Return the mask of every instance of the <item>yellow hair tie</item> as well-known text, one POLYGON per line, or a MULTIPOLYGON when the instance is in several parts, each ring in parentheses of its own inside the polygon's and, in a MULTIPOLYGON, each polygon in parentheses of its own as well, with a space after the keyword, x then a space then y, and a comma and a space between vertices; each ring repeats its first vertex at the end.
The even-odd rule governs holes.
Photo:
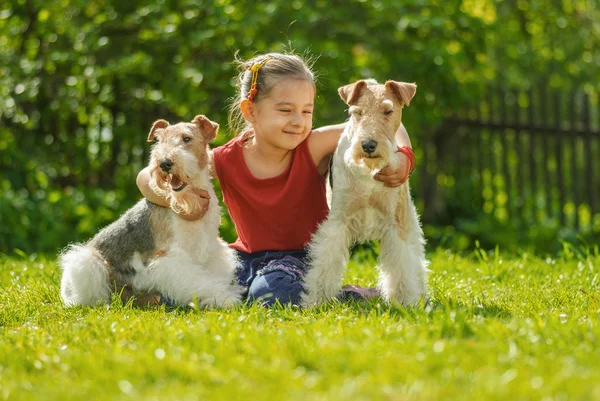
POLYGON ((252 72, 251 85, 250 91, 248 93, 248 100, 252 103, 255 97, 258 92, 257 86, 258 74, 259 71, 265 63, 271 59, 273 57, 268 57, 263 60, 263 61, 255 63, 251 66, 250 71, 252 72))

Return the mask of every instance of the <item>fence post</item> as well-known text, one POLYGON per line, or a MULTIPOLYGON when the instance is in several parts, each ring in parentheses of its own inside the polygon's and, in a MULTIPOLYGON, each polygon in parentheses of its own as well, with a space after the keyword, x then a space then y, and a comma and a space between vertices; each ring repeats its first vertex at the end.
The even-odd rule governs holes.
POLYGON ((533 95, 533 90, 530 88, 528 92, 529 103, 527 113, 527 124, 529 136, 529 167, 531 182, 532 204, 530 201, 531 209, 531 221, 535 223, 537 215, 536 211, 537 199, 537 172, 535 155, 536 151, 537 134, 535 133, 533 128, 535 123, 535 113, 533 95))
POLYGON ((570 133, 571 155, 571 183, 572 197, 576 210, 574 223, 576 228, 579 228, 579 209, 580 201, 578 180, 576 179, 578 171, 577 154, 577 136, 574 132, 577 128, 576 126, 577 116, 575 108, 576 94, 575 90, 571 90, 570 94, 569 109, 569 125, 572 132, 570 133))
MULTIPOLYGON (((512 214, 513 205, 512 204, 512 198, 511 194, 512 190, 510 171, 508 163, 508 154, 509 150, 507 145, 506 130, 501 128, 500 131, 500 140, 502 148, 501 154, 502 162, 502 173, 504 180, 504 188, 507 198, 505 207, 509 220, 512 214)), ((500 111, 500 124, 504 127, 507 123, 506 92, 499 88, 498 92, 500 103, 499 107, 500 111)))
POLYGON ((582 118, 584 127, 585 155, 586 186, 588 189, 588 201, 589 201, 592 219, 595 215, 597 211, 596 197, 593 173, 592 158, 592 132, 590 114, 589 96, 585 93, 583 95, 583 114, 582 118))
POLYGON ((559 220, 561 226, 565 226, 565 215, 564 210, 566 191, 564 183, 561 138, 561 115, 560 92, 553 92, 554 116, 554 128, 555 132, 553 136, 555 141, 556 172, 558 188, 559 208, 559 220))
POLYGON ((545 84, 540 87, 540 95, 541 117, 540 126, 542 129, 541 133, 542 137, 543 168, 544 182, 546 197, 546 214, 549 218, 553 217, 552 208, 552 202, 551 179, 549 171, 549 158, 550 154, 549 150, 548 131, 549 125, 547 121, 548 118, 547 95, 546 87, 545 84))

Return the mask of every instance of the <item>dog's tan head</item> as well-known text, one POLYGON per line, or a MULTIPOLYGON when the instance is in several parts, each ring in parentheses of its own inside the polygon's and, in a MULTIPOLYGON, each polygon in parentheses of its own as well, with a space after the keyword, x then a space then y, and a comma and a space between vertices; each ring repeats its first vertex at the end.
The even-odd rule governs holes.
POLYGON ((193 188, 205 189, 211 183, 208 171, 209 155, 209 142, 214 139, 218 131, 219 125, 211 121, 203 115, 198 115, 189 123, 180 123, 173 125, 162 119, 155 121, 148 135, 148 142, 155 142, 152 148, 149 165, 151 174, 150 186, 156 193, 161 194, 169 201, 172 209, 177 212, 184 212, 188 214, 194 214, 200 206, 197 202, 198 198, 193 192, 193 188))
POLYGON ((408 106, 416 91, 416 85, 412 83, 398 82, 389 80, 384 84, 379 84, 374 80, 360 80, 352 84, 343 86, 338 89, 339 95, 349 107, 351 129, 346 131, 350 133, 351 146, 346 160, 350 163, 367 169, 371 171, 379 170, 389 164, 391 156, 396 152, 396 147, 394 137, 401 123, 403 105, 408 106))

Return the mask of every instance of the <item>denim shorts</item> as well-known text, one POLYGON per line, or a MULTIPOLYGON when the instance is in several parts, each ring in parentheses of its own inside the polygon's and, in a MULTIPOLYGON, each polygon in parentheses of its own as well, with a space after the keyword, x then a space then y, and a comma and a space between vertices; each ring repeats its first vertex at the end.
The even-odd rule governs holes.
POLYGON ((304 288, 302 280, 307 268, 305 250, 293 250, 291 251, 263 251, 252 253, 237 251, 239 260, 235 275, 239 284, 247 288, 247 297, 250 303, 258 302, 262 305, 269 306, 277 303, 299 305, 304 288))

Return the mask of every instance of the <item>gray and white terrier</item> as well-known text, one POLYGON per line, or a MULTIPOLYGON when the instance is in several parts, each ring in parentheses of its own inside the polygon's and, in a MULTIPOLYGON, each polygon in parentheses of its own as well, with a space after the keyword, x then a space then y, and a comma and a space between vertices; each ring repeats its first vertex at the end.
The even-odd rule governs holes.
POLYGON ((211 202, 203 218, 193 221, 184 220, 178 213, 197 214, 202 206, 193 188, 208 190, 212 199, 216 199, 209 171, 210 150, 208 144, 216 135, 219 125, 198 114, 191 123, 170 124, 164 120, 158 120, 153 124, 148 137, 149 142, 156 141, 152 148, 149 164, 151 173, 150 186, 155 192, 164 196, 170 204, 170 208, 161 207, 143 199, 85 244, 72 244, 63 251, 58 261, 62 268, 61 295, 66 305, 92 305, 109 302, 114 292, 126 300, 132 296, 144 298, 144 294, 163 294, 178 305, 186 305, 196 299, 200 306, 230 306, 241 300, 242 288, 234 283, 236 255, 218 236, 221 215, 218 202, 211 202))
POLYGON ((350 116, 333 157, 333 181, 331 210, 327 219, 320 225, 309 246, 309 269, 305 278, 304 306, 312 306, 331 299, 339 295, 351 244, 375 240, 380 240, 380 254, 378 259, 379 277, 379 288, 384 299, 388 302, 398 302, 404 305, 414 304, 425 295, 427 287, 427 264, 424 249, 425 242, 417 213, 411 198, 408 182, 396 188, 385 187, 382 183, 372 178, 377 172, 386 166, 398 167, 397 148, 395 134, 401 124, 402 108, 409 103, 416 91, 416 84, 388 81, 384 85, 372 80, 362 80, 338 89, 340 96, 349 107, 350 116))

